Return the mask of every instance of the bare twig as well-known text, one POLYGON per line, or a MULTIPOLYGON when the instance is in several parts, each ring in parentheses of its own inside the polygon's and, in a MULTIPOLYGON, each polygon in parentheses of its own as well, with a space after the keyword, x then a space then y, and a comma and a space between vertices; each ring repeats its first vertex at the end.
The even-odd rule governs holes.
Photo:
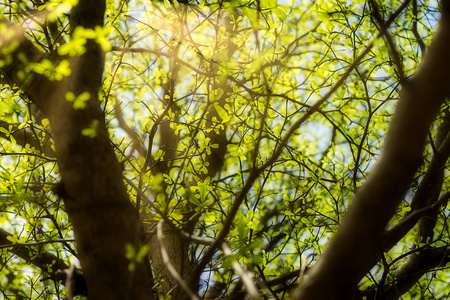
POLYGON ((194 293, 187 284, 186 282, 176 270, 172 263, 171 264, 170 259, 166 249, 165 249, 163 241, 163 224, 164 222, 162 218, 158 223, 157 226, 157 236, 158 238, 161 255, 162 258, 165 265, 165 266, 171 274, 173 278, 177 281, 180 286, 187 294, 192 300, 200 300, 200 298, 195 294, 194 293))
MULTIPOLYGON (((247 288, 247 289, 248 294, 253 298, 251 299, 257 300, 261 299, 257 288, 254 282, 252 277, 253 277, 251 273, 243 269, 239 263, 235 260, 232 263, 232 267, 235 271, 237 275, 239 275, 247 288)), ((222 249, 225 256, 230 256, 233 254, 230 248, 226 243, 222 243, 222 249)))

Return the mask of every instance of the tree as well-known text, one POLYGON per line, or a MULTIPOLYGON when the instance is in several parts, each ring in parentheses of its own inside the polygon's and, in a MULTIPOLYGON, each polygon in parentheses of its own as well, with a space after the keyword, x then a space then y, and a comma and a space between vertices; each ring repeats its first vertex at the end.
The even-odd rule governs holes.
POLYGON ((1 290, 5 299, 49 299, 89 295, 89 299, 394 299, 445 298, 449 293, 446 281, 449 260, 448 211, 449 104, 450 60, 450 3, 407 1, 314 1, 299 4, 295 1, 264 1, 174 2, 60 0, 56 1, 6 1, 1 5, 0 36, 1 107, 0 124, 1 149, 0 190, 2 200, 0 242, 2 251, 1 290))

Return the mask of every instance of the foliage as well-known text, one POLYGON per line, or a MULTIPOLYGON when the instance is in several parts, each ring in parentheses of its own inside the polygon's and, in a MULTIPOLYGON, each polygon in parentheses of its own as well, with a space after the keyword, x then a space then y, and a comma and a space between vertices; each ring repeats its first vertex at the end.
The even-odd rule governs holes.
MULTIPOLYGON (((261 296, 284 300, 324 250, 328 240, 336 231, 355 191, 361 186, 378 157, 400 92, 402 80, 413 75, 431 39, 439 14, 437 3, 412 1, 389 26, 389 35, 381 35, 374 11, 365 1, 201 1, 192 3, 107 0, 104 28, 70 28, 68 12, 77 1, 2 1, 0 8, 4 17, 26 29, 26 38, 49 56, 27 66, 29 72, 41 74, 55 82, 64 81, 77 66, 68 58, 84 55, 88 41, 97 42, 107 55, 99 97, 112 144, 123 169, 124 182, 133 205, 137 206, 143 221, 146 241, 155 241, 159 223, 184 235, 183 243, 189 252, 181 258, 189 261, 190 273, 200 272, 199 294, 213 297, 240 297, 252 287, 244 280, 251 273, 261 296), (221 239, 219 250, 211 252, 211 243, 221 239)), ((1 83, 0 135, 3 139, 0 152, 1 227, 11 234, 2 246, 0 287, 5 299, 52 299, 66 295, 62 287, 48 279, 48 270, 14 254, 13 245, 25 246, 31 257, 49 253, 69 264, 79 265, 71 224, 61 196, 54 188, 61 179, 52 134, 52 124, 38 115, 31 100, 21 91, 26 86, 27 74, 21 74, 24 86, 11 85, 3 76, 1 83)), ((406 260, 421 249, 448 246, 447 208, 445 203, 436 215, 436 224, 428 241, 417 238, 418 226, 406 233, 380 260, 360 283, 359 290, 369 296, 372 289, 393 284, 406 260)), ((429 269, 402 298, 409 299, 446 298, 446 262, 429 269)), ((424 162, 391 223, 391 228, 412 210, 411 202, 430 164, 437 127, 444 122, 448 112, 445 106, 432 128, 424 162)), ((159 252, 162 238, 139 249, 129 246, 127 252, 131 270, 149 253, 154 273, 154 289, 162 295, 168 292, 161 282, 170 280, 157 267, 152 251, 159 252)), ((72 102, 74 110, 83 110, 91 99, 89 91, 80 94, 68 93, 63 101, 72 102)), ((385 21, 402 4, 399 0, 379 4, 378 12, 385 21)), ((92 139, 97 135, 98 119, 81 132, 92 139)), ((447 191, 448 184, 446 169, 442 185, 437 192, 447 191)), ((0 26, 2 36, 11 30, 0 26)), ((172 255, 172 263, 177 264, 177 255, 172 255)))

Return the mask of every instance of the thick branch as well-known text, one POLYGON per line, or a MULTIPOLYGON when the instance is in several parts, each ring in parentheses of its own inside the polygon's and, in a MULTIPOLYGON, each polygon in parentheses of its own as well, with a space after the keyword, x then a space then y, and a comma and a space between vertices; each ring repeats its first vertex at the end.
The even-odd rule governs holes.
POLYGON ((22 259, 34 265, 44 271, 48 273, 49 267, 51 271, 49 275, 53 276, 56 271, 68 268, 69 266, 61 259, 50 253, 46 252, 41 253, 35 257, 30 255, 34 252, 29 250, 34 248, 22 245, 16 245, 6 238, 12 236, 10 233, 0 228, 0 246, 11 245, 11 248, 8 248, 8 251, 16 255, 22 259))
POLYGON ((382 154, 377 164, 366 182, 356 195, 338 231, 317 263, 312 269, 309 275, 293 299, 348 299, 357 284, 376 262, 383 232, 408 188, 418 167, 422 161, 422 156, 429 127, 445 98, 449 93, 450 71, 450 59, 449 55, 450 43, 450 30, 449 9, 446 5, 438 31, 417 73, 404 88, 397 108, 389 129, 382 154))
POLYGON ((424 241, 433 234, 434 223, 426 220, 434 219, 440 205, 444 205, 448 200, 448 193, 439 198, 439 193, 441 190, 446 162, 450 156, 450 137, 449 133, 450 127, 450 114, 446 110, 446 116, 443 123, 438 128, 436 136, 436 150, 431 160, 425 175, 421 181, 412 199, 411 204, 412 210, 408 213, 391 229, 384 234, 383 241, 382 250, 387 251, 393 246, 414 227, 421 218, 426 221, 421 221, 419 234, 422 235, 424 241))
POLYGON ((20 88, 28 97, 33 102, 39 107, 44 106, 53 92, 54 86, 54 82, 49 82, 45 76, 33 73, 24 73, 28 64, 38 62, 45 57, 45 54, 36 48, 30 41, 25 38, 23 28, 16 25, 5 19, 0 19, 0 49, 9 49, 14 45, 18 45, 11 51, 4 51, 0 52, 0 60, 4 60, 6 63, 0 70, 2 74, 6 77, 7 82, 12 86, 14 84, 20 88))
MULTIPOLYGON (((7 238, 13 235, 2 229, 0 229, 0 248, 7 248, 9 252, 19 257, 28 263, 33 264, 44 272, 48 274, 53 281, 60 281, 65 286, 70 282, 66 281, 66 275, 65 271, 69 269, 69 266, 60 258, 48 252, 39 251, 38 255, 33 255, 33 245, 11 243, 7 238)), ((75 291, 76 295, 86 295, 85 282, 83 276, 74 270, 75 277, 77 281, 69 283, 79 285, 77 286, 75 291)))
MULTIPOLYGON (((396 271, 396 279, 394 283, 381 287, 382 291, 376 291, 378 299, 393 300, 398 299, 405 293, 412 288, 423 275, 428 272, 439 267, 444 266, 450 261, 449 251, 449 247, 441 247, 437 248, 433 248, 425 249, 416 254, 411 255, 403 266, 396 271)), ((375 289, 369 289, 361 293, 369 299, 374 299, 375 293, 375 289)))

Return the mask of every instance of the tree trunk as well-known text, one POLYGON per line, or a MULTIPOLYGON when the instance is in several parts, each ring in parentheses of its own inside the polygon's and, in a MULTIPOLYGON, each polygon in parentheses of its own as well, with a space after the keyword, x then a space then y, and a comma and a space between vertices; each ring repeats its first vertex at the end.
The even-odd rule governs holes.
MULTIPOLYGON (((148 277, 142 264, 137 264, 135 268, 128 269, 131 262, 126 256, 126 245, 130 245, 137 250, 140 246, 139 233, 141 226, 137 212, 130 202, 123 180, 121 167, 112 148, 98 97, 98 93, 101 86, 104 63, 104 54, 99 45, 93 40, 87 40, 85 53, 81 56, 70 58, 71 75, 58 82, 37 74, 28 74, 25 81, 18 73, 25 68, 18 56, 25 54, 30 63, 41 61, 44 55, 25 39, 22 30, 4 19, 2 23, 7 25, 15 34, 14 38, 0 37, 3 49, 16 40, 20 41, 19 47, 9 54, 13 62, 2 69, 8 80, 23 89, 25 93, 45 114, 50 120, 62 182, 58 188, 59 194, 64 198, 73 227, 79 258, 87 285, 89 299, 153 299, 151 288, 147 281, 148 277), (85 108, 75 109, 72 102, 67 101, 66 96, 69 91, 76 96, 87 91, 90 96, 85 108)), ((100 0, 92 1, 80 0, 77 6, 71 10, 71 30, 79 26, 92 29, 103 24, 105 1, 100 0)), ((61 58, 47 57, 55 62, 61 58)))

